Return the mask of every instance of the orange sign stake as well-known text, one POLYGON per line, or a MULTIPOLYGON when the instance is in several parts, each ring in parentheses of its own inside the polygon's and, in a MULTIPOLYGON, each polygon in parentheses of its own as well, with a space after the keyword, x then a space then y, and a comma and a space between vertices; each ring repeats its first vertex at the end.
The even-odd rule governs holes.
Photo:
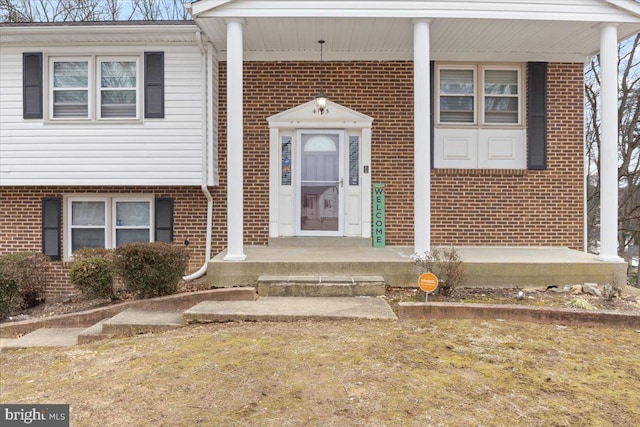
POLYGON ((438 285, 438 280, 436 276, 432 273, 428 272, 429 273, 424 273, 420 275, 419 280, 419 285, 420 289, 424 291, 426 296, 425 297, 425 302, 427 302, 429 293, 433 292, 437 289, 438 285))

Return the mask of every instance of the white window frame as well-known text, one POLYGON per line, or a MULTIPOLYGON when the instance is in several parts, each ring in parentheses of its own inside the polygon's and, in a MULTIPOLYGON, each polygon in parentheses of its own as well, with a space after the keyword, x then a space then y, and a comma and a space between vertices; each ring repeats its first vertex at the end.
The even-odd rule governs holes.
POLYGON ((436 63, 434 83, 434 163, 435 169, 473 169, 477 170, 498 169, 526 169, 526 120, 525 109, 527 96, 524 85, 526 65, 521 63, 502 64, 490 63, 436 63), (475 123, 440 122, 440 74, 443 69, 463 70, 474 69, 474 105, 475 123), (485 72, 492 70, 515 70, 517 74, 518 119, 516 123, 487 123, 485 116, 485 97, 491 95, 484 92, 485 72))
POLYGON ((89 121, 104 122, 120 122, 124 121, 129 122, 140 121, 142 116, 143 82, 144 78, 142 70, 142 54, 133 53, 132 54, 116 55, 79 55, 75 56, 57 55, 50 55, 47 62, 48 66, 47 72, 48 76, 47 80, 48 86, 46 93, 47 97, 46 101, 48 105, 47 109, 48 115, 47 120, 53 122, 85 122, 89 121), (101 86, 100 81, 101 77, 100 62, 124 61, 129 62, 135 61, 136 65, 136 83, 135 87, 136 95, 135 117, 117 117, 103 118, 101 112, 101 86), (82 61, 88 62, 88 117, 54 117, 53 109, 54 97, 54 84, 53 80, 54 72, 54 63, 59 62, 77 62, 82 61))
POLYGON ((524 97, 522 81, 523 67, 519 65, 482 65, 479 70, 481 85, 477 90, 481 94, 477 102, 482 120, 482 125, 487 127, 491 126, 500 126, 515 127, 523 125, 522 115, 523 107, 523 101, 524 97), (485 98, 488 96, 513 97, 517 97, 518 115, 517 123, 486 123, 485 108, 485 98), (516 71, 517 75, 517 95, 508 96, 504 95, 486 94, 484 86, 485 80, 485 71, 516 71))
POLYGON ((434 87, 436 94, 434 101, 436 117, 436 125, 444 127, 506 127, 511 128, 524 126, 523 119, 523 108, 525 100, 525 94, 523 90, 523 73, 524 65, 488 64, 461 64, 444 63, 440 64, 436 64, 434 87), (473 70, 474 80, 474 123, 441 122, 440 118, 440 71, 443 70, 473 70), (485 116, 484 100, 486 95, 484 89, 484 78, 486 70, 514 70, 517 72, 518 86, 518 119, 517 123, 486 123, 485 116))
MULTIPOLYGON (((73 202, 105 202, 105 249, 112 249, 115 247, 117 226, 115 221, 116 217, 116 202, 145 202, 149 203, 150 210, 149 227, 149 242, 154 242, 155 216, 155 200, 154 196, 145 194, 128 196, 121 194, 80 195, 72 194, 64 197, 64 222, 63 224, 65 240, 64 247, 64 259, 72 259, 72 230, 79 227, 72 226, 72 206, 73 202)), ((148 227, 138 227, 146 229, 148 227)), ((134 227, 125 227, 129 229, 134 227)))
MULTIPOLYGON (((459 64, 461 65, 451 64, 440 64, 436 66, 435 92, 437 92, 437 96, 435 104, 436 112, 436 121, 438 125, 469 127, 477 126, 478 120, 478 87, 479 83, 478 78, 478 67, 475 65, 459 64), (441 122, 440 100, 441 96, 440 91, 440 70, 471 70, 473 73, 473 79, 474 91, 472 95, 473 99, 473 123, 457 122, 441 122)), ((453 96, 462 96, 460 95, 450 95, 453 96)))
POLYGON ((96 75, 95 79, 96 85, 96 115, 99 120, 137 120, 140 118, 141 94, 141 75, 140 64, 141 62, 139 56, 96 56, 96 75), (102 117, 102 113, 101 96, 103 91, 114 90, 118 90, 119 89, 129 90, 134 89, 136 93, 135 117, 114 117, 108 118, 102 117), (101 83, 102 76, 101 73, 101 64, 104 62, 135 62, 135 69, 136 73, 135 77, 136 81, 136 85, 132 88, 103 89, 101 83))
MULTIPOLYGON (((92 87, 93 63, 91 56, 53 56, 49 58, 49 75, 48 82, 49 86, 48 95, 48 115, 50 120, 61 121, 69 121, 74 120, 84 121, 91 120, 93 113, 92 109, 94 104, 92 87), (55 63, 64 63, 67 62, 87 62, 88 66, 88 78, 87 87, 82 89, 87 91, 87 117, 54 117, 54 102, 55 98, 54 94, 56 90, 54 86, 54 81, 55 63)), ((75 90, 72 88, 62 88, 58 90, 75 90)))
POLYGON ((125 229, 129 230, 138 229, 143 229, 148 230, 148 241, 151 242, 153 238, 153 227, 152 229, 153 221, 153 200, 136 198, 129 198, 115 197, 111 199, 112 219, 111 223, 112 227, 111 235, 112 241, 112 247, 116 247, 116 234, 118 229, 125 229), (119 226, 117 223, 117 217, 116 210, 118 202, 144 202, 149 204, 149 226, 119 226))

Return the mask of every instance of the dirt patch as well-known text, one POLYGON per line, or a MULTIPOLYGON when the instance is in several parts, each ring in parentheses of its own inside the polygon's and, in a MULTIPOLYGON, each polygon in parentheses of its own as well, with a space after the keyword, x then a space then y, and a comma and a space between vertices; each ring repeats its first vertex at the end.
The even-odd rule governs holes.
MULTIPOLYGON (((628 286, 624 286, 619 294, 610 300, 584 293, 572 294, 570 289, 554 287, 550 288, 530 288, 526 289, 514 288, 461 288, 455 289, 452 296, 448 297, 436 293, 429 296, 428 302, 446 302, 492 304, 508 304, 534 306, 567 308, 572 306, 576 300, 582 300, 587 303, 589 309, 598 310, 610 310, 628 312, 640 311, 640 289, 628 286)), ((397 314, 397 307, 399 302, 425 302, 425 293, 419 289, 397 288, 387 288, 385 299, 397 314)))
POLYGON ((70 403, 72 426, 107 426, 206 425, 237 426, 466 425, 526 425, 537 426, 600 425, 605 426, 636 425, 640 415, 640 354, 637 350, 639 332, 601 328, 564 327, 526 323, 467 320, 424 320, 400 322, 365 321, 266 323, 233 323, 192 326, 171 332, 118 339, 64 349, 24 349, 0 353, 0 401, 16 403, 70 403))

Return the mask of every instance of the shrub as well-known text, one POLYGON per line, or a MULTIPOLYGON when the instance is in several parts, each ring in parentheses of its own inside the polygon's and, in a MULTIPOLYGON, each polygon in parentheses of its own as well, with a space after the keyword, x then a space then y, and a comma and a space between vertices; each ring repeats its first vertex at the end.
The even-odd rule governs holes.
POLYGON ((22 300, 20 293, 20 285, 19 281, 13 272, 0 270, 0 319, 7 317, 20 308, 22 300))
POLYGON ((44 254, 29 252, 20 252, 0 257, 0 271, 9 272, 19 283, 21 302, 22 307, 26 308, 34 306, 45 301, 45 296, 48 280, 49 259, 44 254))
POLYGON ((447 249, 433 248, 427 252, 412 257, 413 261, 425 271, 433 273, 438 279, 438 289, 440 293, 445 296, 451 296, 455 288, 464 285, 467 277, 465 265, 456 249, 452 247, 447 249))
POLYGON ((114 288, 114 276, 113 257, 111 252, 105 249, 84 249, 79 251, 74 252, 74 260, 71 264, 69 274, 70 282, 85 295, 89 298, 105 298, 116 299, 114 288))
POLYGON ((119 246, 115 250, 114 264, 116 272, 127 289, 140 297, 146 298, 173 294, 177 291, 177 286, 188 265, 189 254, 184 248, 161 242, 154 242, 150 243, 130 243, 119 246))

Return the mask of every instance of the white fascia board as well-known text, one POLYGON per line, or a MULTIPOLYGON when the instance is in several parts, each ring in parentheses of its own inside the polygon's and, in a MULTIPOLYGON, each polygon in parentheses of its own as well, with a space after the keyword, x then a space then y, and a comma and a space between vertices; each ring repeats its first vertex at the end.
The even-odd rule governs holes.
POLYGON ((201 30, 196 24, 170 25, 108 25, 67 26, 63 25, 57 26, 45 26, 33 25, 0 27, 0 39, 3 44, 58 44, 62 42, 75 43, 95 43, 101 41, 112 43, 135 43, 140 44, 140 38, 143 36, 155 42, 168 43, 184 42, 195 43, 194 34, 201 30))
POLYGON ((637 1, 631 0, 604 0, 608 3, 624 11, 632 14, 640 18, 640 5, 637 1))
MULTIPOLYGON (((601 3, 602 7, 585 12, 583 5, 576 2, 537 3, 517 1, 492 2, 468 1, 381 1, 281 1, 234 0, 217 7, 207 7, 203 4, 197 15, 199 18, 214 17, 222 18, 241 17, 297 17, 396 18, 448 18, 569 21, 604 22, 640 22, 640 15, 634 12, 636 5, 630 4, 631 0, 606 0, 601 3), (621 3, 624 7, 611 8, 608 2, 621 3)), ((614 7, 619 5, 611 3, 614 7)))
POLYGON ((193 18, 198 17, 198 15, 205 11, 211 10, 217 8, 233 1, 234 0, 199 0, 187 5, 193 18))

